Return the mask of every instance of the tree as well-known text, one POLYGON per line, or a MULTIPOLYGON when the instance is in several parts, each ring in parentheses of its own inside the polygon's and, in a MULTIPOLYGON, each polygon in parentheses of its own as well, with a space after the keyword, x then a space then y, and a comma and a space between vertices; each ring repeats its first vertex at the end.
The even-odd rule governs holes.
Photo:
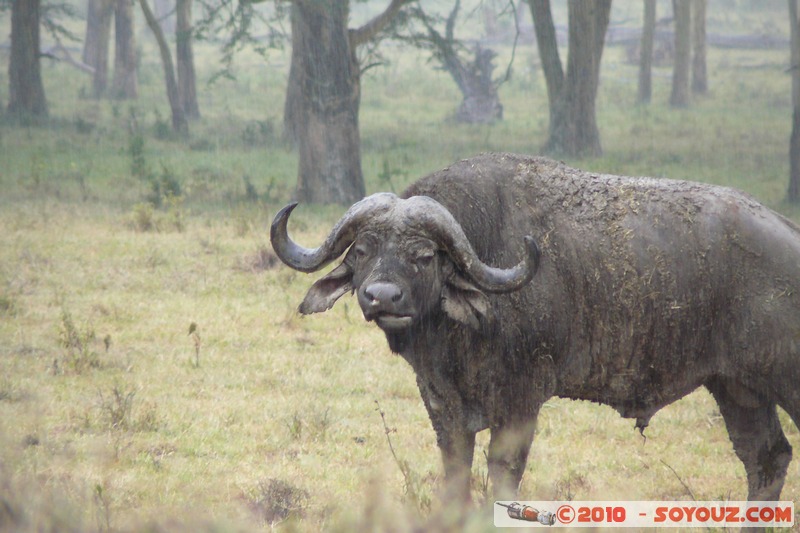
POLYGON ((296 78, 290 88, 299 91, 296 95, 299 115, 293 129, 297 135, 299 158, 298 180, 296 194, 298 200, 313 203, 329 203, 350 204, 362 198, 365 194, 360 158, 360 140, 358 118, 360 99, 360 69, 347 29, 349 10, 348 2, 317 2, 313 0, 293 1, 291 16, 292 40, 292 65, 296 78))
POLYGON ((115 0, 89 0, 87 10, 87 20, 83 54, 83 62, 94 69, 92 84, 92 97, 101 98, 107 89, 108 81, 108 62, 111 19, 114 10, 115 0))
MULTIPOLYGON (((418 4, 411 12, 414 19, 419 21, 425 28, 424 33, 414 33, 406 39, 416 46, 430 50, 433 56, 452 77, 462 94, 462 101, 455 115, 457 121, 469 123, 489 123, 502 119, 502 106, 499 99, 498 88, 499 83, 492 78, 494 67, 493 60, 496 56, 495 52, 476 43, 473 48, 472 61, 464 57, 464 45, 454 37, 454 29, 461 5, 460 0, 457 0, 446 20, 444 35, 435 28, 435 20, 423 10, 422 5, 418 4)), ((492 10, 485 6, 484 15, 490 27, 497 24, 492 10)))
MULTIPOLYGON (((350 204, 364 197, 365 189, 361 165, 358 117, 360 101, 360 80, 363 69, 355 53, 362 47, 383 37, 405 4, 413 0, 390 0, 385 10, 359 28, 348 29, 349 1, 295 0, 275 3, 271 21, 283 16, 287 5, 291 22, 292 55, 284 107, 284 138, 297 146, 299 158, 296 197, 303 202, 350 204)), ((230 35, 222 44, 224 70, 216 76, 231 75, 232 54, 246 45, 262 52, 280 39, 280 34, 265 16, 253 9, 254 1, 224 0, 206 0, 201 2, 205 12, 197 25, 196 34, 203 38, 225 31, 230 35), (268 26, 266 43, 255 39, 251 32, 253 22, 258 19, 265 20, 268 26)))
POLYGON ((188 126, 179 93, 171 54, 164 34, 158 22, 148 4, 148 0, 139 0, 144 15, 147 23, 156 38, 160 53, 164 72, 168 99, 171 110, 172 124, 173 131, 180 134, 184 134, 188 133, 188 126))
POLYGON ((298 147, 299 164, 296 197, 302 202, 351 204, 365 195, 360 153, 359 113, 361 68, 355 53, 358 47, 375 39, 387 26, 408 0, 392 0, 385 10, 360 28, 348 30, 349 1, 323 2, 316 0, 293 0, 291 7, 292 55, 284 118, 287 134, 295 139, 298 147))
POLYGON ((639 65, 638 92, 638 103, 649 103, 652 96, 652 65, 654 42, 656 19, 656 10, 657 4, 656 0, 644 0, 644 14, 643 29, 641 39, 639 65))
POLYGON ((569 22, 569 46, 566 75, 564 73, 559 54, 549 0, 529 0, 534 23, 538 48, 547 85, 550 116, 549 135, 545 150, 553 153, 576 157, 597 156, 602 153, 598 128, 596 124, 595 102, 599 79, 600 65, 606 32, 610 17, 611 0, 600 0, 589 2, 578 0, 569 0, 568 6, 569 22))
POLYGON ((197 98, 192 38, 192 0, 177 0, 176 19, 176 45, 177 79, 179 95, 185 113, 188 118, 200 118, 200 113, 197 98))
POLYGON ((673 6, 675 18, 675 52, 670 105, 677 108, 687 107, 689 103, 689 82, 691 51, 691 0, 673 0, 673 6))
POLYGON ((303 42, 299 38, 299 28, 296 40, 294 31, 295 17, 300 16, 295 11, 293 3, 289 13, 292 21, 292 53, 288 78, 287 89, 284 103, 283 126, 283 140, 289 144, 296 146, 299 140, 299 130, 303 117, 304 110, 302 101, 301 73, 301 66, 304 60, 303 42))
POLYGON ((175 17, 176 8, 174 0, 154 0, 154 10, 157 21, 158 20, 163 32, 167 35, 174 34, 176 30, 176 15, 175 17))
POLYGON ((46 117, 49 113, 41 76, 40 57, 40 0, 14 0, 12 4, 11 27, 11 50, 9 64, 9 101, 7 111, 11 115, 24 120, 46 117))
POLYGON ((112 94, 114 98, 123 99, 135 99, 138 94, 138 81, 136 69, 136 55, 133 0, 116 0, 114 12, 115 18, 115 51, 114 74, 112 84, 112 94))
POLYGON ((706 62, 706 14, 707 0, 693 0, 691 17, 692 23, 692 48, 693 52, 692 65, 692 75, 691 88, 693 93, 698 94, 707 94, 708 88, 706 62))
POLYGON ((800 203, 800 19, 798 19, 798 0, 788 0, 790 25, 791 51, 792 93, 792 102, 793 108, 789 155, 790 163, 790 171, 787 198, 789 202, 800 203))
POLYGON ((101 0, 87 0, 86 30, 83 42, 82 62, 88 65, 93 65, 93 56, 96 46, 94 43, 97 37, 97 24, 99 12, 98 7, 101 0))

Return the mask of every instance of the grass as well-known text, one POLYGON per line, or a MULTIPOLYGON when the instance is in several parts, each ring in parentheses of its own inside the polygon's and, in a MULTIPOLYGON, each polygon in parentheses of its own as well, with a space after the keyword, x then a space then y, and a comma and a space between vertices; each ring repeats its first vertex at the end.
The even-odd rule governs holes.
MULTIPOLYGON (((47 127, 19 129, 0 124, 0 498, 0 530, 250 530, 265 526, 301 531, 452 527, 435 496, 441 477, 439 453, 409 366, 389 353, 381 334, 363 321, 355 300, 346 298, 324 316, 300 318, 295 310, 314 277, 291 272, 274 261, 266 233, 272 214, 289 199, 295 179, 296 155, 280 143, 280 108, 286 74, 285 54, 266 67, 261 59, 241 57, 241 78, 201 89, 202 120, 191 125, 191 139, 181 142, 159 132, 167 113, 155 54, 142 61, 142 96, 136 103, 97 102, 76 97, 89 81, 61 64, 47 64, 44 73, 54 119, 47 127), (173 180, 180 186, 154 207, 154 183, 146 176, 155 176, 161 190, 173 180), (132 144, 130 122, 135 117, 142 138, 132 144)), ((607 49, 597 110, 605 156, 571 163, 595 171, 692 179, 737 186, 797 220, 800 210, 783 202, 788 171, 789 101, 788 51, 710 50, 711 93, 680 112, 667 108, 668 71, 657 70, 653 105, 634 106, 636 67, 624 63, 622 49, 607 49)), ((711 396, 698 391, 654 416, 644 438, 612 410, 589 403, 553 400, 544 407, 520 497, 530 499, 688 499, 687 486, 698 499, 746 498, 744 476, 711 396)), ((361 119, 364 170, 369 192, 404 187, 419 176, 483 150, 537 153, 547 128, 546 95, 531 49, 519 50, 516 77, 500 89, 507 119, 493 126, 465 126, 447 121, 459 102, 456 90, 444 73, 418 68, 424 59, 414 53, 398 54, 388 68, 371 70, 363 81, 361 119)), ((343 209, 299 207, 291 229, 301 243, 320 242, 343 209)), ((476 451, 475 496, 482 495, 488 434, 481 433, 476 451)), ((791 467, 783 498, 800 503, 800 460, 791 467)), ((467 529, 491 530, 480 510, 468 514, 467 529)), ((784 416, 785 428, 794 449, 800 449, 798 430, 784 416)), ((0 100, 7 102, 5 74, 0 71, 0 100)), ((200 46, 201 57, 210 65, 214 52, 200 46)))

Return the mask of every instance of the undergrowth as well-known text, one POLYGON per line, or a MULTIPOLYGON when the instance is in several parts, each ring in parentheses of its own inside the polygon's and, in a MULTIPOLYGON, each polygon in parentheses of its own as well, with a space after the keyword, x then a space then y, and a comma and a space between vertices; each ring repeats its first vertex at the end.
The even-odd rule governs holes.
MULTIPOLYGON (((491 496, 486 463, 487 434, 479 434, 473 478, 474 509, 447 509, 437 497, 442 480, 439 450, 409 365, 388 351, 383 335, 363 320, 356 301, 346 296, 327 314, 303 317, 296 311, 310 285, 325 273, 308 276, 284 268, 266 242, 275 211, 291 200, 297 179, 297 155, 280 140, 280 113, 289 55, 278 50, 268 58, 243 54, 239 78, 201 87, 202 119, 192 122, 188 140, 170 136, 157 51, 144 40, 141 69, 142 97, 134 104, 78 98, 87 80, 61 61, 43 63, 53 119, 43 126, 20 127, 0 122, 0 453, 0 531, 236 531, 268 527, 288 531, 485 531, 491 528, 485 507, 491 496)), ((636 65, 626 64, 622 48, 606 48, 597 108, 604 157, 567 163, 592 171, 698 180, 735 186, 797 220, 800 210, 785 203, 791 93, 787 50, 709 50, 711 95, 695 98, 687 111, 668 108, 669 69, 655 68, 653 104, 635 106, 636 65)), ((710 396, 700 391, 658 413, 651 421, 646 445, 619 415, 598 405, 555 399, 544 405, 520 498, 609 499, 682 499, 690 491, 698 500, 745 497, 746 478, 710 396)), ((387 49, 388 66, 363 73, 360 117, 363 167, 368 191, 401 191, 416 178, 488 149, 539 154, 547 132, 547 96, 535 49, 519 47, 512 80, 500 87, 506 118, 492 127, 446 122, 460 98, 447 74, 429 70, 418 53, 387 49)), ((345 210, 342 206, 299 206, 289 232, 303 246, 318 246, 345 210)), ((217 56, 206 44, 197 46, 200 77, 206 80, 217 56)), ((800 502, 798 461, 792 462, 783 498, 800 502)), ((792 446, 800 446, 798 431, 784 413, 780 415, 792 446)), ((0 87, 7 86, 6 70, 0 70, 0 87)))

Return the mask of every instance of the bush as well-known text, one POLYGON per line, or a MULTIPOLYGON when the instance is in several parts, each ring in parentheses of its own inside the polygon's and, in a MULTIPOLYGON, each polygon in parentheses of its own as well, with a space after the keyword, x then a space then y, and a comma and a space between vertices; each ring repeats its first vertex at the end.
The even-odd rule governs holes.
POLYGON ((182 196, 182 187, 176 175, 166 164, 162 163, 161 165, 162 173, 158 176, 150 176, 150 180, 151 192, 146 196, 146 200, 156 207, 161 207, 163 203, 171 197, 176 198, 182 196))
POLYGON ((125 431, 157 431, 160 424, 155 404, 144 403, 139 416, 134 417, 134 401, 137 393, 135 389, 125 387, 119 384, 115 384, 107 395, 100 391, 98 404, 103 424, 107 429, 125 431))
POLYGON ((263 520, 271 525, 292 518, 303 518, 309 503, 309 496, 308 492, 280 479, 269 479, 259 483, 256 495, 251 502, 251 507, 259 516, 263 520))
POLYGON ((148 175, 146 161, 144 153, 145 142, 144 137, 140 132, 134 132, 129 136, 128 153, 131 159, 131 174, 135 177, 144 178, 148 175))
POLYGON ((246 146, 255 147, 265 146, 271 143, 275 140, 275 127, 271 118, 266 120, 258 120, 247 123, 242 134, 242 140, 246 146))
POLYGON ((154 218, 154 208, 152 204, 148 202, 141 202, 143 203, 138 203, 133 206, 130 221, 130 225, 135 231, 142 232, 147 232, 155 230, 156 226, 154 218))
POLYGON ((92 345, 96 339, 95 331, 88 326, 81 330, 75 324, 69 311, 63 309, 59 331, 59 344, 66 350, 62 361, 62 367, 76 374, 80 374, 87 370, 100 367, 99 354, 93 349, 92 345))

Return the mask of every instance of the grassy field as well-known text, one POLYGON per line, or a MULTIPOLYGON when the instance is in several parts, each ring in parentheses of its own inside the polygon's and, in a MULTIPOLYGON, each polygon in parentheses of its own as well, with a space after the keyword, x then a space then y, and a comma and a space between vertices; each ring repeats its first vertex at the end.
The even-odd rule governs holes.
MULTIPOLYGON (((295 310, 313 279, 275 263, 266 232, 273 213, 291 198, 297 157, 280 142, 281 110, 288 55, 274 52, 269 63, 252 55, 239 58, 239 79, 201 87, 201 120, 192 124, 188 141, 170 137, 159 65, 149 43, 140 40, 146 53, 141 66, 142 97, 136 102, 98 102, 80 97, 90 81, 64 65, 46 63, 44 73, 53 121, 44 127, 0 127, 0 530, 183 530, 234 531, 273 527, 304 531, 399 530, 447 525, 435 495, 442 474, 435 440, 407 363, 390 353, 379 330, 364 323, 355 300, 346 298, 325 315, 300 319, 295 310)), ((788 51, 710 50, 710 93, 680 112, 667 108, 670 69, 656 68, 653 105, 635 106, 636 67, 625 63, 622 48, 607 49, 597 105, 605 156, 569 164, 614 173, 690 179, 736 186, 798 221, 800 209, 785 204, 790 118, 788 51)), ((655 415, 644 439, 610 408, 554 399, 544 407, 521 492, 522 499, 746 499, 744 471, 734 454, 716 406, 707 393, 699 391, 655 415)), ((399 190, 418 177, 462 157, 489 150, 537 153, 547 128, 546 93, 533 51, 519 49, 514 78, 500 89, 507 119, 493 126, 465 126, 447 120, 459 102, 457 91, 445 74, 426 67, 423 55, 390 51, 392 63, 365 76, 361 112, 364 169, 368 191, 399 190)), ((343 209, 300 207, 292 224, 297 239, 308 246, 321 240, 343 209)), ((480 434, 474 471, 476 500, 484 498, 486 433, 480 434)), ((782 498, 800 503, 800 460, 792 464, 782 498)), ((487 513, 469 512, 469 529, 492 530, 487 513)), ((800 450, 799 430, 784 415, 785 429, 794 449, 800 450)), ((7 78, 0 72, 0 100, 7 101, 7 78)), ((211 64, 215 52, 201 47, 201 57, 211 64)))

